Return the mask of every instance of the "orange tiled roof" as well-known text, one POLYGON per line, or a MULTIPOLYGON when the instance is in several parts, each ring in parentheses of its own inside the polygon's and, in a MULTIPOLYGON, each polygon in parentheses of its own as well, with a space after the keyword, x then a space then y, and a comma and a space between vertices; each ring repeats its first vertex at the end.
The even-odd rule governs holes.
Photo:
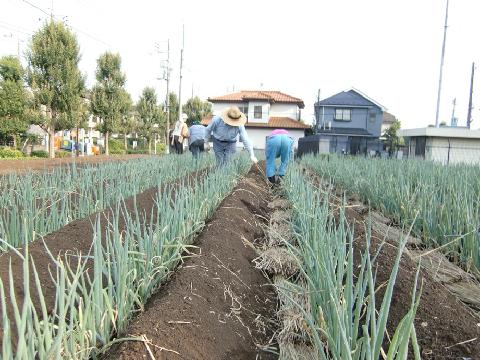
POLYGON ((215 97, 209 97, 207 100, 210 102, 243 102, 249 100, 266 100, 272 103, 287 103, 298 104, 299 108, 304 108, 304 102, 299 98, 294 97, 286 94, 279 91, 260 91, 242 91, 221 96, 215 97))
MULTIPOLYGON (((294 129, 305 129, 309 128, 309 126, 299 121, 286 117, 270 117, 268 123, 252 122, 248 121, 245 125, 246 128, 273 128, 294 129)), ((208 125, 213 117, 214 116, 210 115, 201 120, 201 125, 208 125)))

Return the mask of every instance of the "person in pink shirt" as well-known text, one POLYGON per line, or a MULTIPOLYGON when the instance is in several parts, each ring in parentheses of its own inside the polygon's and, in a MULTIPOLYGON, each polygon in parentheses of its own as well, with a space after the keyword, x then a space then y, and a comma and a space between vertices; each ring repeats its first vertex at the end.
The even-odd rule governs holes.
POLYGON ((288 162, 290 160, 293 147, 294 140, 289 134, 287 130, 281 129, 275 129, 267 136, 265 149, 266 157, 266 175, 269 181, 273 184, 277 184, 278 182, 276 177, 277 173, 277 168, 275 162, 276 158, 280 158, 281 162, 280 166, 278 169, 278 175, 281 179, 285 175, 288 162))

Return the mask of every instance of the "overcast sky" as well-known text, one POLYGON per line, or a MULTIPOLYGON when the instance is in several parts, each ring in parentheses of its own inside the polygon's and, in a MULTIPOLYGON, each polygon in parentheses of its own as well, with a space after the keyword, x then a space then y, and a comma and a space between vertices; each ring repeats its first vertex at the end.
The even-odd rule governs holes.
MULTIPOLYGON (((89 86, 93 85, 96 59, 107 50, 121 53, 123 69, 127 76, 127 88, 136 102, 144 86, 154 86, 162 99, 165 94, 166 81, 156 80, 161 76, 160 63, 167 55, 156 53, 155 42, 166 52, 166 40, 170 39, 172 75, 171 89, 178 93, 179 61, 183 22, 185 26, 184 72, 182 97, 185 101, 192 93, 204 99, 239 90, 278 90, 303 99, 306 105, 302 117, 309 123, 313 118, 313 104, 320 88, 322 99, 354 86, 383 105, 401 121, 403 128, 423 127, 435 123, 435 115, 446 0, 357 0, 237 1, 215 0, 195 1, 29 0, 0 0, 0 55, 17 54, 17 44, 23 54, 32 35, 49 17, 37 7, 50 14, 52 7, 54 16, 65 21, 77 35, 82 54, 81 69, 87 76, 89 86)), ((440 121, 450 122, 453 98, 457 99, 456 115, 460 124, 465 126, 472 61, 480 65, 480 42, 479 0, 450 0, 449 25, 447 37, 440 121)), ((474 88, 473 128, 480 128, 480 74, 474 88)))

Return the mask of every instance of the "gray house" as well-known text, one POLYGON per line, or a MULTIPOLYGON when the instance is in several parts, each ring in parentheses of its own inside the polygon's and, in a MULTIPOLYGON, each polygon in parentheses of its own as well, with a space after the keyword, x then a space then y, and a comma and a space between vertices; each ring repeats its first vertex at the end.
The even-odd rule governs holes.
POLYGON ((306 147, 310 149, 313 145, 314 149, 307 152, 358 154, 374 154, 379 153, 382 149, 382 144, 379 139, 381 135, 383 118, 383 114, 386 109, 383 106, 356 89, 341 92, 330 97, 317 102, 314 106, 316 122, 315 127, 315 135, 303 139, 303 141, 317 143, 311 145, 306 147))

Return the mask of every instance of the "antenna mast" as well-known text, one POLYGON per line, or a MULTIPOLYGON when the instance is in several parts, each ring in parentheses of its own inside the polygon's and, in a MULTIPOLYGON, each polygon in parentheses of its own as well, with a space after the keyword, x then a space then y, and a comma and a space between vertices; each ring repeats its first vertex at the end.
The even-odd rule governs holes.
POLYGON ((447 0, 446 5, 445 25, 444 26, 444 35, 442 48, 441 59, 440 69, 439 82, 437 99, 436 114, 435 127, 439 127, 439 114, 440 104, 441 90, 442 82, 443 68, 444 62, 445 48, 446 40, 448 16, 449 0, 447 0))

